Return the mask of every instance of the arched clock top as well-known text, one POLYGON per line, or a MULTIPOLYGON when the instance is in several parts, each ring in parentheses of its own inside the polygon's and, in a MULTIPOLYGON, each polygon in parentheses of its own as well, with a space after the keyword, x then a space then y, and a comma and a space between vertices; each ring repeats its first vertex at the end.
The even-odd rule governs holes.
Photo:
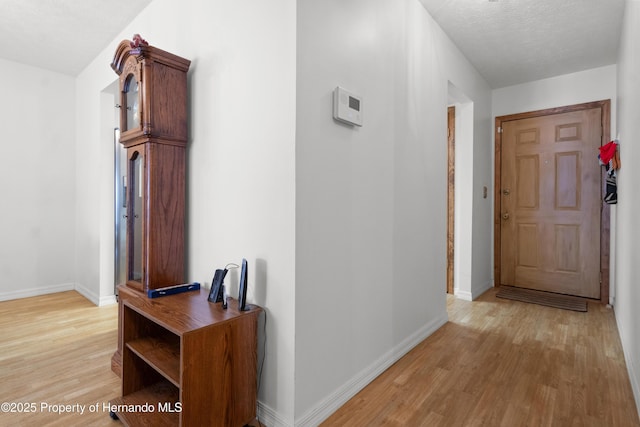
POLYGON ((142 48, 132 48, 132 42, 128 40, 122 40, 118 46, 111 64, 111 67, 118 75, 127 74, 126 69, 124 69, 135 65, 135 63, 127 62, 127 61, 131 56, 137 61, 141 60, 145 57, 142 52, 142 48))
POLYGON ((134 57, 137 62, 141 62, 145 60, 151 60, 180 71, 187 72, 190 65, 190 61, 183 58, 150 45, 136 33, 133 40, 122 40, 117 47, 110 67, 120 76, 126 71, 127 61, 130 57, 134 57))

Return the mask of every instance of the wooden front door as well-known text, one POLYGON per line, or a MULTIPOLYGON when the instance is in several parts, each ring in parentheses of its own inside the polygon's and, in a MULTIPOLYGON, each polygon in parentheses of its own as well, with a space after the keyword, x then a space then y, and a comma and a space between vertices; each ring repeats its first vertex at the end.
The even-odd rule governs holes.
POLYGON ((502 142, 500 198, 500 247, 501 251, 500 283, 508 285, 592 298, 600 298, 600 249, 601 171, 597 160, 598 148, 601 144, 602 132, 601 107, 502 122, 502 142))

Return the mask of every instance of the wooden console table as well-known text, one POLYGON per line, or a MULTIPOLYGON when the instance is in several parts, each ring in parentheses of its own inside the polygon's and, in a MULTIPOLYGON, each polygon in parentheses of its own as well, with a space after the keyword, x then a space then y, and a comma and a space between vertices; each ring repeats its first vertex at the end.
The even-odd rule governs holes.
POLYGON ((244 426, 256 417, 257 369, 257 332, 258 316, 262 309, 251 305, 248 311, 238 311, 236 300, 230 299, 226 310, 219 304, 207 302, 208 291, 202 290, 151 299, 141 293, 120 286, 122 333, 122 397, 109 402, 114 414, 127 426, 244 426))

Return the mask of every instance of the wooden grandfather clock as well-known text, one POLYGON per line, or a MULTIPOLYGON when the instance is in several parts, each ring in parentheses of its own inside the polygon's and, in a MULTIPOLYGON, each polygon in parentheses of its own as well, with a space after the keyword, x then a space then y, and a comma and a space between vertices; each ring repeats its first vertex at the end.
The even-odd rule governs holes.
POLYGON ((187 72, 191 61, 150 46, 136 34, 133 41, 124 40, 118 46, 111 66, 119 76, 120 100, 120 141, 127 150, 127 252, 126 285, 143 292, 184 282, 185 187, 187 131, 187 72))
POLYGON ((111 66, 119 76, 120 102, 120 142, 127 150, 126 224, 126 283, 118 286, 120 305, 118 350, 112 360, 112 369, 118 373, 122 355, 122 301, 127 298, 146 297, 148 291, 184 283, 185 269, 185 188, 187 129, 187 73, 190 61, 152 46, 136 34, 132 41, 124 40, 117 47, 111 66))

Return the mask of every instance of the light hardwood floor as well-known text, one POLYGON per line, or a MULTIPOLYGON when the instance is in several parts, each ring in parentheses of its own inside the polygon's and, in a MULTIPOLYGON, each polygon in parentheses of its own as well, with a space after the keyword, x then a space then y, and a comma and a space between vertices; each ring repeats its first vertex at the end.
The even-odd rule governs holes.
POLYGON ((394 365, 323 423, 323 427, 346 426, 585 426, 640 426, 612 308, 589 302, 588 313, 581 313, 504 300, 495 297, 496 289, 492 289, 473 302, 462 301, 449 296, 447 302, 450 321, 394 365))
MULTIPOLYGON (((538 426, 640 426, 612 310, 597 303, 589 303, 589 313, 578 313, 497 299, 491 289, 474 303, 448 298, 449 322, 384 373, 327 420, 322 426, 538 426)), ((120 379, 110 371, 110 359, 115 349, 117 329, 117 306, 97 307, 74 291, 0 303, 0 402, 36 403, 36 413, 0 413, 0 426, 120 426, 102 408, 102 403, 120 395, 120 379), (40 409, 42 404, 86 405, 85 414, 69 413, 60 415, 40 409), (88 412, 91 404, 99 404, 98 412, 88 412)))
POLYGON ((75 291, 10 301, 0 302, 0 402, 9 402, 16 406, 10 409, 24 409, 24 404, 36 404, 35 412, 15 413, 0 412, 0 426, 117 426, 121 424, 110 419, 108 411, 103 411, 102 405, 120 394, 120 379, 110 369, 110 359, 116 348, 117 338, 117 305, 97 307, 75 291), (54 405, 75 405, 86 405, 85 414, 74 413, 56 414, 54 405), (98 404, 100 409, 91 414, 87 405, 98 404), (53 406, 42 408, 43 404, 53 406))
MULTIPOLYGON (((117 427, 123 424, 109 417, 108 402, 121 394, 121 379, 111 371, 111 358, 117 346, 117 305, 98 307, 74 291, 60 293, 11 301, 0 302, 0 404, 6 402, 10 404, 9 409, 18 412, 6 412, 4 406, 0 412, 0 426, 67 426, 104 426, 117 427), (75 410, 75 412, 57 413, 59 409, 75 410), (84 407, 84 414, 79 414, 78 409, 84 407)), ((260 426, 255 420, 250 426, 260 426)))

